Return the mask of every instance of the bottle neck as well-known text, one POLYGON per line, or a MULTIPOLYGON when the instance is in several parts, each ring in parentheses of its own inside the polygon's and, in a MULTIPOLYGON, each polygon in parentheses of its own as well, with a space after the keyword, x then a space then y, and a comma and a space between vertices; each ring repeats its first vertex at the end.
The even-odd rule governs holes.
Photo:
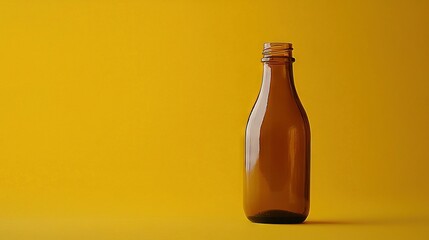
POLYGON ((282 106, 286 102, 293 102, 297 101, 297 96, 293 80, 292 64, 295 60, 292 55, 292 43, 265 43, 264 45, 262 62, 264 67, 263 74, 263 81, 260 94, 262 101, 266 102, 267 105, 271 105, 282 106))
POLYGON ((272 63, 269 61, 263 63, 263 81, 261 90, 261 94, 266 96, 275 101, 294 101, 296 95, 293 77, 292 65, 292 61, 284 61, 281 63, 272 63))

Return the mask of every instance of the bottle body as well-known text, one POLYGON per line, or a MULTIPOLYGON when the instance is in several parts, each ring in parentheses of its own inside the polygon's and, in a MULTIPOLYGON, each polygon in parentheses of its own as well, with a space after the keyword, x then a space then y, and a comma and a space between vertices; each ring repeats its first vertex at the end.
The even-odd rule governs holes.
POLYGON ((266 54, 263 59, 264 69, 262 86, 258 97, 249 117, 246 129, 246 148, 244 182, 244 208, 246 216, 253 222, 266 223, 299 223, 305 220, 309 211, 310 156, 310 129, 307 116, 296 92, 293 80, 292 65, 293 59, 290 53, 275 51, 276 47, 292 51, 291 44, 265 44, 265 48, 270 48, 272 55, 266 54))

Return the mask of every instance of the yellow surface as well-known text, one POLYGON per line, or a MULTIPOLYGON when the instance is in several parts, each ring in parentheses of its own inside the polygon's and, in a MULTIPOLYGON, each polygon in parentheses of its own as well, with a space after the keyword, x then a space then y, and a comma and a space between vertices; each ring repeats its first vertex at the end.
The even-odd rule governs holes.
POLYGON ((352 239, 429 239, 429 151, 429 72, 429 3, 422 1, 195 1, 17 1, 0 1, 0 239, 118 239, 352 239), (242 168, 244 157, 244 130, 247 118, 260 87, 262 70, 260 61, 262 42, 286 41, 294 43, 296 85, 301 99, 308 113, 312 130, 312 182, 309 224, 289 226, 258 225, 247 222, 242 213, 242 168))

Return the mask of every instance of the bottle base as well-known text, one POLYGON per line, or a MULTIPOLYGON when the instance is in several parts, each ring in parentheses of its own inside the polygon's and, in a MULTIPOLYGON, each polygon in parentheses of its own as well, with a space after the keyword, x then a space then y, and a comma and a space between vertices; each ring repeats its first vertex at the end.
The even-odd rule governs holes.
POLYGON ((248 216, 249 220, 255 223, 277 224, 298 224, 304 222, 307 217, 306 215, 299 214, 287 211, 281 210, 270 210, 268 211, 261 212, 253 216, 248 216))

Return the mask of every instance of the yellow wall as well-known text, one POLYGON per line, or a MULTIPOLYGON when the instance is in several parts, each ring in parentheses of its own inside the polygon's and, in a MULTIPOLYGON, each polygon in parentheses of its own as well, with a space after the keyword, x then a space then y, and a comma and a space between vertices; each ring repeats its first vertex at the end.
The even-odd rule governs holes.
POLYGON ((360 217, 366 214, 402 214, 417 213, 423 209, 428 213, 429 124, 429 4, 422 1, 130 1, 18 1, 0 2, 0 218, 78 216, 188 217, 197 216, 226 217, 244 221, 242 210, 242 168, 244 157, 244 130, 247 118, 260 87, 262 70, 260 60, 263 41, 292 41, 296 60, 294 67, 297 90, 309 116, 312 130, 312 182, 310 220, 336 216, 360 217))

